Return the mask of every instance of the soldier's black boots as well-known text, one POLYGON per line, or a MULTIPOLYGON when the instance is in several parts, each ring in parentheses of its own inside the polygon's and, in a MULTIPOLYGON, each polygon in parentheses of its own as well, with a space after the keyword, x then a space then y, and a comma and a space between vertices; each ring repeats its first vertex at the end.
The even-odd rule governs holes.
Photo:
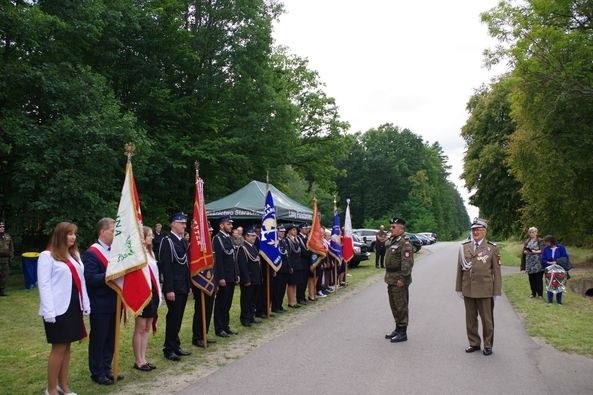
POLYGON ((397 334, 398 330, 397 326, 392 332, 385 335, 385 339, 391 340, 389 339, 391 339, 397 334))
POLYGON ((397 328, 396 326, 395 336, 391 338, 390 342, 395 343, 400 342, 407 341, 407 326, 398 326, 397 328))

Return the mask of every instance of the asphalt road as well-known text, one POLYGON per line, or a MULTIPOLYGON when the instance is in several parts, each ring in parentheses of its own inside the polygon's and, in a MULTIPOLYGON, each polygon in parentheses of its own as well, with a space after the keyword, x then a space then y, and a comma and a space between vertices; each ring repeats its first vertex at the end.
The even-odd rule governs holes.
POLYGON ((410 323, 407 342, 394 344, 384 339, 384 334, 392 330, 394 325, 387 299, 386 285, 379 278, 370 286, 295 327, 280 336, 186 388, 178 394, 307 394, 554 394, 593 394, 593 360, 556 351, 547 345, 536 342, 525 333, 522 323, 504 296, 497 300, 494 311, 495 325, 494 354, 486 357, 479 352, 467 354, 463 303, 454 292, 455 270, 458 243, 439 243, 425 249, 415 262, 410 293, 410 323))

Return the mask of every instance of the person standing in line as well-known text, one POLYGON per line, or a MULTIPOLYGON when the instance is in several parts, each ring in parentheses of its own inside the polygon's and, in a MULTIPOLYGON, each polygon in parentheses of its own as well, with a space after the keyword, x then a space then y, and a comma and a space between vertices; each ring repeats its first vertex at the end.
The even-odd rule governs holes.
POLYGON ((156 260, 153 254, 153 241, 154 235, 151 227, 143 226, 144 245, 147 257, 147 267, 149 275, 148 279, 151 285, 152 297, 149 303, 135 320, 135 325, 132 343, 135 360, 133 368, 142 371, 151 371, 157 367, 147 361, 146 356, 149 336, 154 322, 158 315, 158 309, 162 302, 161 293, 161 288, 159 280, 159 272, 156 260))
POLYGON ((380 225, 380 229, 376 232, 375 249, 375 268, 384 268, 384 262, 386 250, 385 243, 387 239, 387 234, 384 229, 384 225, 380 225))
POLYGON ((297 234, 297 228, 294 224, 286 225, 287 238, 286 236, 287 260, 289 269, 289 273, 286 292, 287 296, 288 307, 293 308, 300 308, 300 304, 297 303, 297 287, 298 279, 295 267, 300 267, 301 263, 301 249, 297 234))
POLYGON ((258 323, 262 322, 255 319, 256 309, 256 304, 261 290, 262 276, 262 269, 259 251, 255 245, 257 235, 254 228, 248 228, 245 234, 245 240, 242 246, 238 250, 237 258, 240 274, 240 283, 241 293, 240 302, 241 306, 240 319, 242 325, 247 327, 254 323, 258 323))
POLYGON ((524 243, 520 269, 521 271, 525 270, 528 275, 531 292, 531 298, 543 298, 543 281, 544 269, 541 258, 542 251, 544 247, 544 241, 538 237, 538 229, 534 227, 530 227, 528 231, 529 237, 524 243))
MULTIPOLYGON (((297 239, 299 243, 301 256, 300 265, 294 267, 295 275, 297 282, 296 293, 297 303, 301 305, 307 305, 306 293, 308 282, 310 271, 312 253, 307 247, 308 235, 310 230, 310 226, 306 224, 298 224, 298 232, 297 239)), ((315 295, 315 291, 313 288, 313 295, 315 295)))
POLYGON ((235 286, 240 280, 238 266, 236 260, 236 253, 231 236, 232 227, 233 222, 230 216, 223 216, 219 223, 219 231, 214 237, 212 242, 215 260, 214 264, 218 285, 218 289, 215 300, 214 311, 214 318, 215 334, 220 337, 226 337, 237 333, 230 328, 230 311, 232 304, 235 286))
POLYGON ((394 343, 407 341, 407 329, 409 321, 409 314, 408 310, 409 298, 409 287, 412 282, 412 277, 411 275, 414 262, 413 253, 413 247, 411 241, 405 234, 405 220, 400 218, 392 218, 390 222, 391 235, 390 239, 386 241, 385 274, 385 283, 387 284, 389 300, 392 313, 395 323, 395 329, 384 337, 394 343))
POLYGON ((82 315, 89 315, 91 307, 86 287, 83 266, 76 243, 78 229, 76 225, 68 222, 61 222, 55 228, 50 239, 47 250, 40 254, 37 268, 40 303, 39 314, 43 319, 47 342, 52 345, 48 360, 47 373, 48 384, 44 394, 53 395, 63 394, 77 395, 69 390, 68 377, 71 354, 71 343, 87 337, 82 315))
POLYGON ((6 289, 9 273, 11 263, 14 257, 14 243, 10 235, 6 231, 6 226, 4 222, 0 220, 0 297, 7 296, 5 289, 6 289))
MULTIPOLYGON (((557 242, 555 236, 551 235, 546 235, 544 239, 545 246, 542 253, 541 258, 543 264, 546 269, 553 265, 559 265, 568 273, 568 269, 565 264, 560 264, 563 259, 565 263, 569 263, 569 257, 565 248, 561 243, 557 242)), ((553 293, 548 287, 547 292, 547 300, 548 306, 552 305, 553 303, 554 294, 556 294, 556 301, 558 305, 562 305, 562 291, 555 290, 553 293)), ((551 281, 551 286, 553 287, 555 281, 551 281)))
POLYGON ((278 238, 279 242, 278 246, 282 262, 281 267, 273 274, 272 281, 272 302, 271 311, 274 313, 282 313, 286 311, 282 306, 290 273, 290 267, 288 261, 287 252, 286 229, 284 225, 278 225, 278 238))
POLYGON ((478 314, 481 318, 483 341, 483 355, 492 355, 494 332, 493 310, 495 299, 501 295, 501 283, 500 254, 496 244, 486 240, 487 224, 483 219, 475 218, 471 226, 472 238, 461 245, 458 259, 456 285, 456 290, 459 297, 463 298, 465 306, 466 329, 469 346, 465 347, 465 352, 469 353, 480 350, 482 341, 478 332, 478 314))
POLYGON ((188 245, 184 237, 188 217, 182 212, 177 212, 169 218, 171 233, 163 238, 159 250, 159 262, 163 275, 163 292, 166 300, 167 308, 165 338, 163 346, 163 353, 166 359, 173 361, 180 361, 181 356, 191 355, 191 351, 182 350, 179 335, 190 288, 188 245))
POLYGON ((155 223, 153 233, 154 237, 152 243, 153 255, 156 259, 157 258, 161 240, 164 238, 164 234, 162 232, 162 224, 160 223, 155 223))
MULTIPOLYGON (((111 385, 115 382, 112 372, 112 364, 115 342, 116 311, 117 293, 105 283, 105 275, 110 256, 110 249, 113 241, 115 229, 115 220, 111 218, 103 218, 96 225, 98 240, 86 250, 82 257, 84 265, 84 273, 91 305, 89 347, 88 357, 91 379, 99 385, 111 385)), ((118 375, 117 380, 123 380, 123 375, 118 375)))

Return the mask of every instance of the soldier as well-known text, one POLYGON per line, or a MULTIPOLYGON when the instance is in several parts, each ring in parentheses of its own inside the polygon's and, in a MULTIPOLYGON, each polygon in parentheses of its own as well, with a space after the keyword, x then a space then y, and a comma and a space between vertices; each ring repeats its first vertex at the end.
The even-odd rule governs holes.
POLYGON ((5 290, 9 273, 10 264, 13 259, 14 255, 14 244, 12 239, 10 235, 5 232, 5 223, 2 221, 0 221, 0 296, 7 296, 5 290))
POLYGON ((168 309, 166 317, 165 339, 163 346, 163 353, 166 359, 173 361, 180 361, 181 356, 187 356, 192 352, 182 350, 179 335, 190 288, 188 250, 189 246, 184 237, 187 221, 187 216, 182 212, 177 212, 169 218, 171 233, 162 239, 159 249, 159 261, 163 276, 163 284, 162 288, 168 309))
POLYGON ((242 246, 238 250, 237 257, 240 274, 240 283, 241 293, 240 302, 241 306, 240 321, 243 326, 251 326, 252 323, 261 323, 255 319, 256 305, 261 289, 262 277, 262 271, 259 252, 255 244, 257 236, 254 228, 248 228, 245 234, 245 240, 242 246))
POLYGON ((232 334, 237 334, 230 327, 230 318, 229 314, 232 304, 235 286, 239 281, 239 272, 236 260, 235 248, 231 236, 232 226, 233 222, 230 216, 223 216, 219 223, 219 231, 213 238, 212 245, 215 261, 214 265, 216 276, 218 283, 218 289, 215 300, 214 311, 214 318, 215 334, 220 337, 227 337, 232 334))
POLYGON ((396 326, 392 332, 385 335, 385 339, 389 339, 393 343, 407 341, 408 311, 409 293, 408 288, 412 281, 411 275, 414 261, 413 256, 413 247, 411 241, 405 234, 405 220, 400 218, 394 218, 390 220, 391 237, 386 242, 385 270, 386 268, 385 281, 387 285, 390 305, 396 326))
POLYGON ((384 261, 386 249, 385 248, 385 243, 387 239, 387 234, 384 229, 384 225, 380 225, 380 228, 376 234, 376 240, 374 245, 375 247, 375 268, 384 268, 384 261))
POLYGON ((494 323, 493 318, 494 299, 501 294, 501 281, 500 258, 499 250, 495 244, 485 239, 487 224, 483 219, 475 218, 471 226, 472 239, 465 242, 461 245, 457 267, 456 290, 459 297, 463 298, 466 312, 466 329, 469 345, 464 351, 470 353, 481 349, 481 341, 478 331, 478 313, 480 317, 483 330, 483 355, 492 355, 494 323))

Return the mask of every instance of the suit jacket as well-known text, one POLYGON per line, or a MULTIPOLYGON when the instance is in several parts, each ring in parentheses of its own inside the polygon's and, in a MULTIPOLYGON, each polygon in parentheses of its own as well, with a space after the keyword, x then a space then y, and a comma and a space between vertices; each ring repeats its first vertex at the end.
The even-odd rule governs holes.
MULTIPOLYGON (((64 262, 55 260, 49 251, 44 251, 39 255, 37 270, 40 301, 39 315, 45 319, 55 317, 65 313, 70 303, 72 294, 72 285, 73 281, 71 272, 69 268, 64 262)), ((81 281, 82 289, 82 309, 85 314, 90 313, 91 308, 86 286, 83 265, 79 257, 78 262, 74 259, 71 259, 81 281)))
POLYGON ((252 285, 261 285, 262 281, 262 273, 261 262, 258 249, 255 245, 252 245, 245 241, 244 243, 238 250, 238 262, 240 273, 240 281, 242 285, 249 283, 252 285))
POLYGON ((478 249, 474 251, 474 242, 471 240, 462 244, 461 250, 458 259, 456 285, 456 291, 461 291, 464 297, 477 298, 486 298, 501 295, 501 283, 500 254, 496 244, 483 239, 478 249), (462 257, 461 253, 466 261, 471 264, 471 269, 466 271, 462 270, 462 257))
POLYGON ((228 235, 222 232, 218 232, 213 238, 212 242, 215 260, 214 266, 217 280, 223 279, 228 283, 235 283, 239 276, 239 269, 236 261, 235 248, 231 236, 228 235))
POLYGON ((159 249, 159 256, 158 260, 161 271, 163 275, 163 284, 162 289, 164 293, 174 292, 180 294, 188 294, 190 289, 190 281, 188 253, 188 245, 185 239, 177 237, 176 235, 171 234, 164 237, 161 242, 159 249))
MULTIPOLYGON (((91 305, 92 314, 104 314, 115 313, 116 309, 116 302, 117 296, 116 292, 105 283, 106 266, 102 263, 100 259, 93 250, 87 249, 83 255, 82 260, 84 264, 84 276, 86 281, 87 289, 91 305)), ((97 248, 108 261, 110 252, 98 243, 94 243, 93 247, 97 248)))
POLYGON ((301 262, 298 268, 299 269, 295 268, 295 270, 308 270, 311 265, 311 251, 307 247, 307 243, 308 237, 301 233, 297 233, 297 239, 299 242, 301 250, 301 262))

